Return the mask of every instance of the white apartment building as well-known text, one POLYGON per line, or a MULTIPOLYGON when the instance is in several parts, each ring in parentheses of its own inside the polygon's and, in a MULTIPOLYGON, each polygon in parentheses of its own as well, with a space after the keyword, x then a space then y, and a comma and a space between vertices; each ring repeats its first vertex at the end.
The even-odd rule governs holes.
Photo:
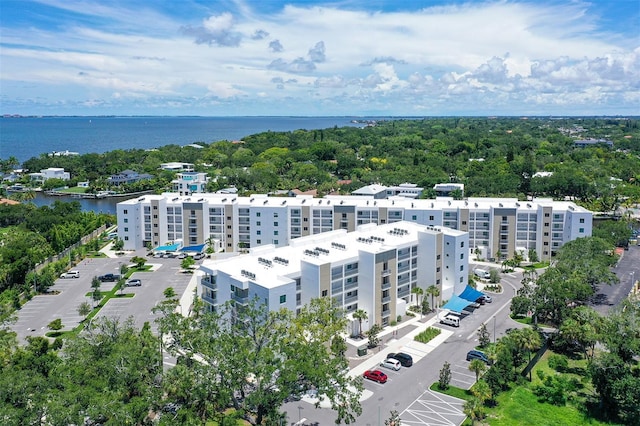
POLYGON ((245 305, 255 298, 273 310, 284 308, 296 312, 314 298, 331 297, 349 314, 360 308, 367 312, 369 319, 363 326, 364 332, 374 323, 384 326, 388 325, 400 315, 404 315, 409 304, 416 303, 411 289, 418 286, 424 290, 433 284, 439 288, 442 299, 449 299, 453 293, 460 294, 468 283, 468 233, 445 228, 432 227, 401 221, 383 225, 368 224, 359 226, 356 231, 336 230, 292 240, 288 246, 278 247, 267 245, 251 249, 250 253, 221 260, 205 260, 200 269, 204 274, 198 286, 198 293, 208 308, 213 309, 230 301, 238 305, 245 305))
POLYGON ((204 193, 206 189, 206 185, 208 181, 207 173, 201 172, 184 172, 180 173, 177 173, 176 179, 172 180, 173 190, 180 195, 188 196, 197 193, 204 193))
POLYGON ((216 194, 206 193, 183 196, 176 193, 167 193, 160 195, 147 195, 117 204, 118 235, 125 243, 124 249, 139 249, 150 243, 153 247, 180 240, 187 246, 212 242, 227 252, 243 250, 269 244, 278 247, 287 246, 297 238, 342 229, 351 232, 361 225, 369 223, 380 225, 404 221, 435 227, 445 227, 470 233, 468 250, 486 259, 512 257, 516 251, 527 257, 529 250, 535 250, 539 259, 548 260, 565 242, 592 235, 592 213, 572 202, 561 202, 545 199, 522 201, 512 198, 471 198, 460 200, 449 198, 425 199, 408 199, 404 197, 377 199, 360 196, 327 196, 321 199, 309 196, 285 197, 271 197, 261 194, 242 197, 235 194, 216 194))

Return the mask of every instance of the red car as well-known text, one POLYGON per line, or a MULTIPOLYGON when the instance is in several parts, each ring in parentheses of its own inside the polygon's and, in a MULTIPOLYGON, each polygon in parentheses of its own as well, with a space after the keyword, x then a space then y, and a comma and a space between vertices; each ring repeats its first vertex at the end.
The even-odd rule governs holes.
POLYGON ((379 370, 368 370, 363 373, 364 378, 371 380, 376 381, 382 384, 386 383, 387 381, 387 375, 383 372, 379 370))

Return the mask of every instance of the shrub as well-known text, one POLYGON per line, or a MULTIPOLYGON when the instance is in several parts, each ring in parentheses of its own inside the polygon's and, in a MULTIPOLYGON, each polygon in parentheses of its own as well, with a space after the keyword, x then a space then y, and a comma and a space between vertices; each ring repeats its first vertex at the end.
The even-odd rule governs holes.
POLYGON ((415 340, 422 343, 427 343, 441 333, 441 330, 438 328, 429 327, 427 329, 415 336, 414 340, 415 340))
POLYGON ((568 365, 568 360, 565 356, 557 354, 553 354, 549 356, 548 363, 549 367, 559 372, 567 371, 568 365))
POLYGON ((439 373, 439 377, 438 386, 441 390, 445 390, 448 389, 451 378, 451 374, 450 365, 446 360, 442 368, 439 373))

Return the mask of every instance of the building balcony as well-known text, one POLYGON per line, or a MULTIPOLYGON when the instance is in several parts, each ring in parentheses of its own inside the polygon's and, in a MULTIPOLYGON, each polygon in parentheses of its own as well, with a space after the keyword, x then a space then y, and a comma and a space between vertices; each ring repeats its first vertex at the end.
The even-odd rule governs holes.
POLYGON ((381 302, 383 303, 387 303, 391 301, 391 296, 385 296, 387 297, 382 297, 381 302))
POLYGON ((212 290, 217 290, 217 285, 214 279, 203 278, 201 281, 201 284, 205 287, 212 290))
POLYGON ((389 283, 382 283, 381 285, 381 289, 384 290, 391 288, 391 282, 387 282, 389 283))
POLYGON ((389 276, 391 275, 391 271, 390 269, 386 269, 381 271, 381 276, 386 277, 384 276, 389 276))
POLYGON ((237 295, 234 293, 232 293, 231 298, 234 302, 239 303, 237 304, 247 305, 249 301, 249 297, 247 296, 241 296, 237 295))
POLYGON ((345 297, 344 300, 344 304, 350 304, 354 302, 357 302, 358 298, 357 294, 356 296, 345 297))
POLYGON ((384 319, 384 317, 389 317, 391 314, 391 310, 383 310, 381 315, 384 319))
POLYGON ((356 282, 346 283, 344 284, 344 288, 345 292, 347 290, 353 289, 358 287, 358 282, 356 281, 356 282))
POLYGON ((201 295, 202 300, 207 303, 211 305, 217 305, 217 300, 208 296, 204 295, 201 295))

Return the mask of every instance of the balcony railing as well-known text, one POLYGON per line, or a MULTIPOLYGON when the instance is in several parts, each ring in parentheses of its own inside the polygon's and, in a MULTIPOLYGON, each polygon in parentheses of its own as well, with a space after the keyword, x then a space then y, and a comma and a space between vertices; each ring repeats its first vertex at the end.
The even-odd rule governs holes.
POLYGON ((204 278, 201 280, 201 284, 205 287, 212 290, 217 290, 217 285, 215 281, 204 278))
POLYGON ((386 282, 388 283, 382 283, 381 285, 381 289, 383 289, 383 290, 391 288, 391 282, 386 282))
POLYGON ((234 293, 232 293, 231 298, 231 299, 237 303, 243 304, 244 305, 248 304, 249 300, 249 297, 247 296, 241 296, 237 295, 234 293))
POLYGON ((383 277, 391 275, 391 271, 390 269, 386 269, 381 271, 381 276, 383 276, 383 277))
POLYGON ((212 305, 217 305, 217 300, 208 296, 207 296, 203 294, 201 297, 202 297, 202 300, 212 305))

